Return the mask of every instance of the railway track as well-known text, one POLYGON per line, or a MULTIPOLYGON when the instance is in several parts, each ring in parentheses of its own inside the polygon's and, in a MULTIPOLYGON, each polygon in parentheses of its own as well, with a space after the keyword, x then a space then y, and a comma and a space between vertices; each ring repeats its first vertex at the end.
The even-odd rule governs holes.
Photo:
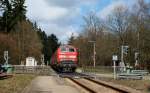
POLYGON ((56 73, 60 76, 58 77, 67 78, 85 78, 83 77, 93 78, 93 76, 82 73, 78 73, 74 72, 76 73, 56 73))
POLYGON ((83 77, 85 78, 74 79, 76 78, 71 78, 67 77, 66 79, 75 86, 81 90, 83 91, 81 92, 88 93, 142 93, 138 91, 133 89, 127 88, 121 88, 121 87, 108 84, 106 82, 94 80, 94 79, 83 77))

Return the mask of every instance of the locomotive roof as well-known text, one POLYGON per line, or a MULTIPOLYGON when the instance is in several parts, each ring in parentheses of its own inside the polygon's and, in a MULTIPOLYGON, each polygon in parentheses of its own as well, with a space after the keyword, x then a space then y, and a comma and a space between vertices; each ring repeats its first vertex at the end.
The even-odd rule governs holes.
POLYGON ((62 45, 59 47, 70 47, 74 48, 74 46, 70 45, 62 45))

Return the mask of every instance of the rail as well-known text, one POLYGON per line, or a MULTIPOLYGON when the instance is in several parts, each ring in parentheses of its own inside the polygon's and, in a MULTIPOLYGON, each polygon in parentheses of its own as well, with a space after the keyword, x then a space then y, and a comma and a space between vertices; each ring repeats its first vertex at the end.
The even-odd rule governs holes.
POLYGON ((68 78, 66 78, 70 80, 77 85, 85 90, 90 93, 111 93, 115 92, 113 93, 141 93, 141 92, 131 88, 118 86, 116 85, 109 84, 104 81, 92 80, 94 79, 88 78, 83 78, 82 80, 78 79, 68 78), (103 88, 101 89, 96 89, 92 88, 93 86, 98 88, 104 87, 105 89, 106 87, 105 92, 101 92, 103 91, 103 88), (83 81, 87 83, 85 85, 83 82, 83 81), (109 92, 106 92, 106 89, 109 91, 109 92), (89 81, 89 85, 88 83, 89 81), (111 90, 112 92, 110 92, 111 90), (91 83, 93 84, 90 84, 91 83), (99 91, 100 90, 102 91, 99 91))

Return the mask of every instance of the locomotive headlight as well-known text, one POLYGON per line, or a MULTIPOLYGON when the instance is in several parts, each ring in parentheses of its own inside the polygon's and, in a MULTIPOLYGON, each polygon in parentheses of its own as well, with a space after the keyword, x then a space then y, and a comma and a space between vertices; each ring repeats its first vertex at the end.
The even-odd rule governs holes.
POLYGON ((76 58, 76 56, 69 56, 69 58, 76 58))
POLYGON ((59 55, 59 58, 66 58, 66 56, 64 55, 59 55))

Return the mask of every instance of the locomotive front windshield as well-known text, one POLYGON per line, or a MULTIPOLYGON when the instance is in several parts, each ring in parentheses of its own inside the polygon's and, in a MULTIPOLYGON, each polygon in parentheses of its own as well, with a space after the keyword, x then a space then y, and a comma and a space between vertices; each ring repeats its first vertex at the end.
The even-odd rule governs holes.
POLYGON ((61 52, 67 52, 67 48, 63 47, 61 47, 61 52))
POLYGON ((72 48, 61 47, 61 52, 75 52, 75 50, 76 49, 72 48))
POLYGON ((75 52, 75 49, 73 48, 69 48, 69 52, 75 52))

